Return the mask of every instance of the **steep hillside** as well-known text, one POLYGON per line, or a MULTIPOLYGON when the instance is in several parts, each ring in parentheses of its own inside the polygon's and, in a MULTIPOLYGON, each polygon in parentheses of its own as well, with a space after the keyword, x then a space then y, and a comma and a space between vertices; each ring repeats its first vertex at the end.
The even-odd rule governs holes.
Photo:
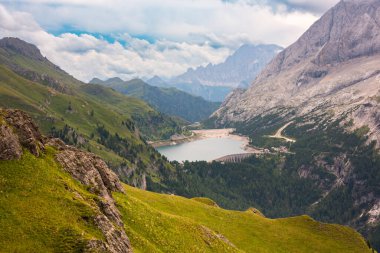
POLYGON ((1 188, 0 203, 0 244, 2 252, 131 252, 301 252, 371 252, 362 237, 352 229, 346 227, 319 223, 306 216, 274 220, 266 218, 253 209, 242 212, 224 210, 212 204, 212 201, 186 199, 181 197, 147 192, 122 184, 117 177, 100 158, 93 154, 65 145, 62 141, 43 137, 34 123, 25 113, 17 110, 0 110, 0 184, 1 188))
POLYGON ((85 150, 90 150, 103 158, 124 178, 131 184, 145 187, 145 176, 157 175, 159 168, 171 169, 170 165, 161 158, 160 154, 150 147, 141 136, 151 139, 157 139, 168 138, 182 128, 180 125, 169 117, 157 112, 143 101, 128 97, 101 86, 92 86, 90 90, 87 85, 78 81, 41 56, 38 49, 34 46, 20 40, 12 38, 5 38, 0 41, 0 106, 8 108, 16 108, 25 110, 36 120, 45 134, 60 138, 66 142, 85 150))
POLYGON ((97 83, 114 89, 124 94, 144 100, 161 112, 166 114, 180 117, 188 121, 193 122, 200 121, 206 119, 219 107, 219 103, 207 101, 200 97, 196 97, 174 88, 160 88, 151 86, 139 79, 135 79, 130 81, 125 82, 120 79, 113 78, 105 81, 100 81, 96 78, 89 83, 97 83))
POLYGON ((127 198, 117 192, 114 195, 124 219, 133 249, 142 252, 281 252, 285 253, 290 252, 370 252, 364 240, 354 231, 346 227, 318 223, 307 216, 279 219, 269 219, 264 217, 253 208, 243 211, 231 211, 197 201, 176 196, 153 193, 126 186, 127 198))
MULTIPOLYGON (((247 91, 238 90, 231 94, 208 122, 211 126, 236 126, 238 132, 251 136, 251 145, 264 147, 275 152, 282 146, 287 147, 291 154, 281 156, 284 162, 277 168, 287 172, 292 180, 306 179, 310 181, 304 192, 319 192, 317 198, 308 200, 302 199, 287 204, 290 211, 295 213, 302 204, 313 217, 323 221, 337 222, 355 227, 370 238, 373 244, 380 249, 380 157, 379 153, 380 137, 380 85, 378 80, 380 71, 380 26, 380 0, 346 0, 341 1, 324 15, 292 45, 280 53, 261 73, 247 91), (283 129, 282 134, 296 141, 287 143, 284 139, 272 138, 279 129, 283 129)), ((283 192, 285 197, 292 196, 290 192, 283 192)), ((282 214, 278 211, 274 216, 282 214)))
POLYGON ((124 115, 129 115, 143 137, 148 140, 152 140, 169 139, 173 134, 182 132, 181 128, 184 123, 183 121, 174 117, 170 117, 157 111, 143 101, 134 97, 128 97, 114 90, 101 85, 91 84, 83 84, 80 88, 85 94, 101 103, 105 103, 108 105, 112 105, 112 107, 117 108, 118 112, 124 115))
POLYGON ((296 115, 305 115, 311 112, 319 113, 330 110, 335 114, 334 118, 338 119, 348 113, 349 119, 353 119, 356 127, 367 125, 370 129, 371 139, 380 141, 380 133, 377 122, 378 118, 380 89, 378 81, 380 54, 380 27, 378 26, 380 1, 376 0, 357 1, 353 0, 346 0, 341 2, 329 11, 318 21, 295 43, 283 51, 269 64, 252 84, 247 92, 229 97, 214 115, 221 124, 228 121, 246 121, 258 115, 278 112, 284 108, 288 111, 294 110, 296 115))
POLYGON ((201 66, 195 69, 190 69, 185 73, 174 78, 169 82, 174 84, 181 83, 197 83, 209 86, 222 86, 235 88, 239 87, 244 88, 249 85, 266 65, 276 54, 282 50, 281 47, 274 45, 257 45, 245 44, 239 48, 222 63, 216 65, 210 64, 205 67, 201 66))
POLYGON ((34 123, 25 113, 15 110, 0 110, 0 187, 1 191, 0 202, 0 247, 2 252, 126 252, 132 252, 129 240, 124 230, 121 215, 115 205, 111 192, 116 191, 125 196, 124 190, 118 178, 101 159, 94 155, 65 145, 59 139, 47 139, 42 136, 34 123))

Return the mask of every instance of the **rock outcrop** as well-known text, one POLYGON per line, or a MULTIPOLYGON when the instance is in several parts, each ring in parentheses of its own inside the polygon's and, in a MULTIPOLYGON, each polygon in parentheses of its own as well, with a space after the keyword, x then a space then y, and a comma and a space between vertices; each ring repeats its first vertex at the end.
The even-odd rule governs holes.
POLYGON ((118 192, 125 193, 122 185, 115 173, 109 169, 105 162, 97 156, 91 153, 82 151, 70 146, 65 145, 61 140, 45 138, 40 133, 38 128, 27 114, 19 110, 0 109, 0 160, 7 160, 18 159, 22 156, 23 148, 28 150, 36 156, 40 156, 44 152, 45 146, 49 146, 53 147, 57 150, 56 159, 71 176, 87 187, 90 192, 98 196, 93 204, 93 208, 96 214, 94 218, 94 222, 103 233, 105 241, 95 240, 90 240, 87 245, 88 251, 120 253, 127 253, 132 252, 131 246, 128 238, 124 230, 124 225, 122 221, 120 213, 116 206, 111 192, 118 192))
POLYGON ((21 146, 27 149, 36 156, 39 156, 41 151, 44 148, 42 135, 40 133, 37 126, 27 114, 19 110, 0 110, 0 116, 6 124, 2 124, 2 134, 7 135, 3 137, 8 141, 1 144, 9 147, 8 151, 5 150, 5 152, 11 152, 10 157, 19 158, 20 156, 20 148, 21 146), (15 143, 17 139, 19 143, 15 143), (12 129, 12 132, 9 130, 12 129))
POLYGON ((8 140, 6 141, 1 141, 0 144, 0 160, 8 160, 19 159, 21 156, 23 152, 18 137, 8 125, 2 124, 0 126, 0 140, 8 140))

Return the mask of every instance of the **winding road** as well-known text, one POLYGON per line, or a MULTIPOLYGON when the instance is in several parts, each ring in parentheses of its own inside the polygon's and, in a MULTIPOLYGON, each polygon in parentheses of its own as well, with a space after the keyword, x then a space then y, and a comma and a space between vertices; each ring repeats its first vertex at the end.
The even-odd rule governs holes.
POLYGON ((293 142, 293 143, 297 141, 294 139, 292 139, 282 135, 283 130, 287 128, 289 125, 293 123, 293 121, 289 122, 279 129, 278 130, 275 134, 276 135, 271 135, 267 137, 272 138, 283 139, 288 142, 293 142))

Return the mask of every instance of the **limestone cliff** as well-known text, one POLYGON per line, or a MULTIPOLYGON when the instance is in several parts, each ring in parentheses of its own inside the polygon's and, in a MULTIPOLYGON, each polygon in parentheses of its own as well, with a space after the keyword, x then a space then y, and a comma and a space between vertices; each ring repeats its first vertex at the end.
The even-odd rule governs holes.
POLYGON ((240 122, 249 120, 258 115, 274 113, 284 109, 296 112, 295 116, 305 115, 311 112, 315 114, 331 110, 335 113, 335 119, 348 113, 356 128, 366 125, 370 128, 369 135, 371 140, 376 140, 380 143, 380 123, 378 113, 380 109, 380 24, 380 0, 359 1, 355 0, 343 0, 331 9, 314 24, 293 44, 277 55, 260 74, 245 93, 238 93, 228 98, 218 111, 213 114, 219 124, 223 125, 229 122, 240 122))

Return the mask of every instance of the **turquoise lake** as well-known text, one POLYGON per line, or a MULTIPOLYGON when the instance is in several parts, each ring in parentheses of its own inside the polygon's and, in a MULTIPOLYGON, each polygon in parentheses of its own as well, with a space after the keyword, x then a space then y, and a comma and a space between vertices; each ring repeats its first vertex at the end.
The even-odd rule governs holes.
POLYGON ((244 149, 244 142, 240 140, 230 139, 232 138, 209 138, 181 144, 170 146, 165 146, 156 148, 161 154, 165 156, 171 161, 175 160, 180 162, 188 160, 189 161, 211 161, 218 158, 228 155, 234 154, 247 153, 244 149))

